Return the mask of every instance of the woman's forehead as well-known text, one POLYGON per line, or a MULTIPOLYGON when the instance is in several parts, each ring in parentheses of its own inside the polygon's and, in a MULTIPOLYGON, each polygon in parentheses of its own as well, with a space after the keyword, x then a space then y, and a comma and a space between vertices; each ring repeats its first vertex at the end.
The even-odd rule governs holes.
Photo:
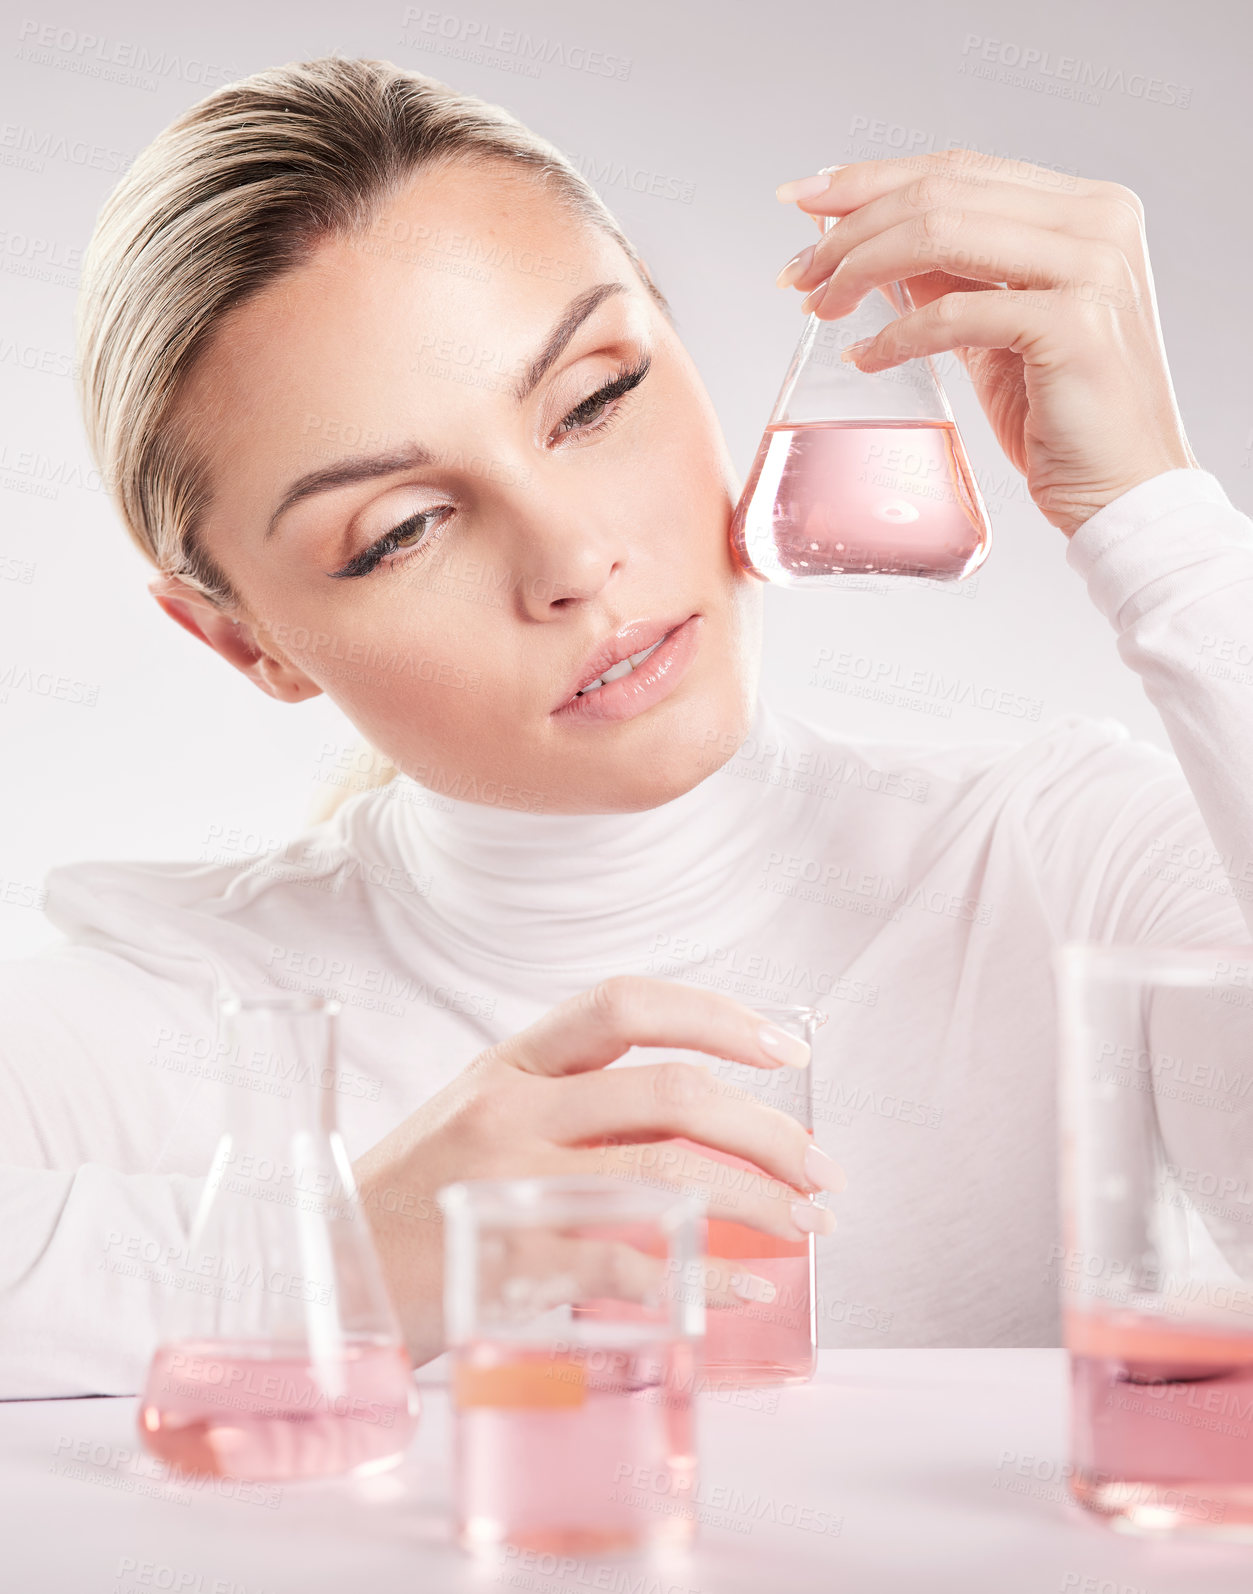
POLYGON ((244 397, 240 390, 290 382, 302 366, 312 381, 346 355, 358 362, 365 351, 386 362, 454 358, 499 371, 528 353, 537 329, 546 328, 580 290, 616 278, 641 308, 651 302, 622 250, 605 230, 574 214, 535 178, 494 164, 488 169, 459 164, 420 175, 386 199, 358 231, 321 240, 306 259, 223 317, 184 389, 199 407, 211 388, 230 391, 233 412, 244 397))

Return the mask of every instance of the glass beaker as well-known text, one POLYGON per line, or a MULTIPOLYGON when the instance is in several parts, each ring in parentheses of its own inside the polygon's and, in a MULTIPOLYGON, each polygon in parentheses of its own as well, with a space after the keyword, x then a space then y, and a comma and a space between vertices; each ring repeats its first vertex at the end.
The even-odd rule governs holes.
POLYGON ((1072 1492, 1082 1505, 1134 1532, 1187 1532, 1253 1538, 1253 1093, 1253 948, 1069 945, 1058 953, 1061 1037, 1063 1235, 1056 1260, 1071 1373, 1072 1492))
MULTIPOLYGON (((872 574, 960 581, 980 566, 988 551, 992 529, 945 393, 928 355, 878 373, 864 373, 841 358, 842 352, 915 308, 906 283, 898 282, 871 289, 848 315, 832 321, 809 314, 731 522, 731 541, 738 563, 760 578, 785 585, 837 585, 844 576, 872 574)), ((824 217, 823 235, 840 219, 824 217)))
POLYGON ((224 1038, 219 1054, 224 1123, 181 1265, 174 1270, 170 1303, 139 1408, 139 1430, 146 1448, 177 1469, 257 1480, 296 1479, 381 1469, 399 1461, 412 1435, 419 1405, 410 1366, 336 1122, 335 1020, 340 1004, 317 997, 267 995, 256 998, 225 997, 219 1006, 224 1038))
POLYGON ((506 1543, 545 1555, 590 1555, 689 1542, 695 1530, 696 1453, 693 1420, 694 1363, 705 1316, 701 1271, 703 1202, 682 1193, 596 1175, 457 1182, 438 1192, 445 1221, 445 1327, 451 1355, 459 1542, 472 1551, 506 1543), (574 1309, 579 1301, 594 1302, 595 1312, 583 1317, 574 1309))
MULTIPOLYGON (((744 1298, 733 1303, 708 1303, 698 1388, 713 1389, 805 1382, 812 1377, 816 1363, 817 1321, 815 1235, 798 1240, 779 1238, 721 1215, 710 1215, 707 1224, 708 1256, 742 1263, 744 1298)), ((746 1092, 762 1103, 790 1114, 812 1136, 812 1066, 765 1069, 689 1049, 633 1047, 616 1066, 639 1066, 678 1057, 704 1067, 732 1090, 746 1092)), ((752 1162, 682 1137, 665 1142, 674 1156, 689 1151, 719 1168, 709 1192, 732 1200, 746 1178, 767 1178, 752 1162)), ((755 1005, 752 1010, 777 1027, 806 1041, 813 1053, 815 1036, 830 1015, 820 1009, 799 1005, 755 1005)), ((654 1147, 638 1148, 641 1172, 647 1174, 654 1147)))

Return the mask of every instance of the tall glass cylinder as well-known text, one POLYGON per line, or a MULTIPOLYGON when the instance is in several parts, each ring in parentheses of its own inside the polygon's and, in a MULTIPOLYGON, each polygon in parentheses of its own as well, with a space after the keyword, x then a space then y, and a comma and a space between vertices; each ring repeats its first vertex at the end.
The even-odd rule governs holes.
POLYGON ((230 997, 222 1004, 221 1134, 170 1301, 139 1412, 140 1435, 153 1453, 180 1469, 256 1479, 287 1479, 372 1470, 398 1462, 413 1432, 419 1403, 415 1384, 336 1122, 335 1021, 340 1005, 313 996, 230 997))
MULTIPOLYGON (((735 1279, 742 1298, 708 1304, 702 1357, 701 1385, 711 1389, 804 1382, 812 1377, 816 1364, 817 1325, 815 1236, 794 1239, 779 1238, 728 1215, 752 1182, 768 1177, 748 1159, 678 1136, 666 1144, 672 1156, 689 1151, 716 1171, 708 1192, 711 1206, 721 1203, 724 1210, 711 1213, 707 1226, 708 1256, 737 1264, 735 1279)), ((617 1066, 639 1066, 676 1058, 704 1067, 733 1092, 741 1092, 796 1119, 812 1137, 812 1066, 765 1069, 688 1049, 633 1047, 617 1066)), ((814 1054, 817 1035, 829 1016, 822 1010, 802 1005, 754 1006, 763 1019, 805 1041, 814 1054)), ((642 1148, 641 1171, 648 1172, 642 1148)))
POLYGON ((1071 1370, 1073 1493, 1089 1509, 1138 1532, 1188 1531, 1253 1538, 1253 947, 1199 948, 1069 945, 1060 953, 1063 1235, 1056 1257, 1071 1370))

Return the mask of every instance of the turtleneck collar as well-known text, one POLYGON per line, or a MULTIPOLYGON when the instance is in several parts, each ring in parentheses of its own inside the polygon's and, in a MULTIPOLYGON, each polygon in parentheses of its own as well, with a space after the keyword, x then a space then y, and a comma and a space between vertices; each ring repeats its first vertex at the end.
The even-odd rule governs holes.
POLYGON ((570 815, 539 814, 454 798, 436 797, 407 777, 397 776, 373 814, 373 841, 385 861, 415 871, 422 880, 423 892, 407 900, 435 932, 473 954, 508 963, 578 968, 625 967, 650 952, 657 936, 677 924, 714 926, 723 939, 761 909, 757 886, 769 847, 788 823, 779 808, 801 800, 777 774, 787 763, 787 730, 759 698, 748 737, 739 752, 682 796, 638 812, 570 815))

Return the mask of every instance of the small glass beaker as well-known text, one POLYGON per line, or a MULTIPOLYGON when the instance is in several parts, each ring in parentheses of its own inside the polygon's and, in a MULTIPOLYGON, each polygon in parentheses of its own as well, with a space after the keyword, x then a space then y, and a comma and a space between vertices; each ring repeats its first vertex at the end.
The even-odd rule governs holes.
MULTIPOLYGON (((816 1363, 817 1321, 815 1236, 797 1240, 779 1238, 716 1213, 707 1219, 708 1256, 741 1263, 746 1298, 730 1304, 708 1303, 699 1388, 710 1389, 805 1382, 812 1377, 816 1363)), ((639 1066, 676 1058, 704 1067, 733 1091, 742 1091, 792 1117, 812 1136, 812 1060, 809 1066, 765 1069, 687 1049, 633 1047, 616 1066, 639 1066)), ((732 1202, 745 1177, 768 1178, 749 1160, 676 1136, 665 1145, 696 1154, 721 1169, 710 1189, 711 1204, 720 1194, 732 1202)), ((755 1005, 753 1010, 779 1028, 804 1040, 814 1052, 815 1037, 830 1015, 820 1009, 801 1005, 755 1005)))
POLYGON ((462 1182, 438 1192, 445 1221, 445 1327, 451 1355, 459 1542, 470 1551, 506 1544, 553 1555, 590 1555, 689 1542, 695 1530, 696 1452, 693 1405, 694 1368, 705 1311, 700 1272, 704 1203, 680 1193, 598 1175, 462 1182), (593 1302, 596 1310, 585 1318, 574 1310, 579 1301, 593 1302))
POLYGON ((335 1019, 340 1004, 312 996, 267 996, 223 999, 219 1073, 225 1121, 183 1258, 172 1259, 167 1312, 139 1408, 139 1432, 148 1450, 179 1470, 257 1480, 297 1479, 381 1470, 401 1460, 419 1411, 418 1393, 336 1121, 335 1019))
POLYGON ((1083 1506, 1135 1532, 1189 1532, 1253 1539, 1253 1093, 1253 947, 1222 948, 1071 944, 1058 953, 1061 1030, 1061 1161, 1063 1232, 1056 1261, 1071 1374, 1072 1493, 1083 1506))
MULTIPOLYGON (((991 526, 947 397, 929 356, 916 357, 880 373, 864 373, 841 357, 844 351, 915 308, 906 282, 871 289, 848 315, 832 321, 809 314, 732 519, 731 543, 739 564, 760 578, 784 585, 838 585, 844 576, 871 574, 960 581, 980 566, 989 550, 991 526)), ((840 219, 824 217, 823 235, 840 219)))

